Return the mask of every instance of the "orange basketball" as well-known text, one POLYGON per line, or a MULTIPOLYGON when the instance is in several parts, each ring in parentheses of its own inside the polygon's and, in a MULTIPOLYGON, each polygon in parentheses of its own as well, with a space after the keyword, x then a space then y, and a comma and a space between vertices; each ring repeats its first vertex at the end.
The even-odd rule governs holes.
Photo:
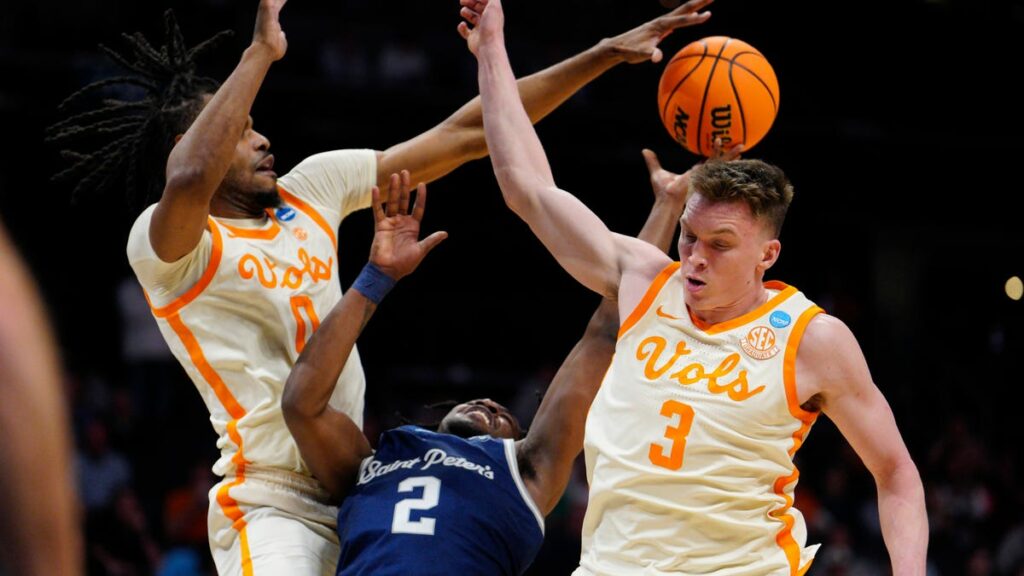
POLYGON ((749 44, 734 38, 716 36, 702 39, 685 46, 666 65, 659 84, 658 105, 662 121, 671 136, 689 151, 706 157, 712 153, 714 140, 720 136, 725 147, 741 143, 749 150, 765 136, 775 119, 779 104, 779 87, 774 71, 763 55, 749 44))

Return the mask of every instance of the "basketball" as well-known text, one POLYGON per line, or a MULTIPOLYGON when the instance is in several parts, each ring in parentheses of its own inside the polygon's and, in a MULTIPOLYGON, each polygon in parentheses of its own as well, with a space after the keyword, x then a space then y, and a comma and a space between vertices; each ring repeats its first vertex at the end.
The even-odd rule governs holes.
POLYGON ((779 88, 775 72, 765 57, 749 44, 734 38, 715 36, 695 41, 681 49, 666 65, 659 82, 658 105, 662 122, 672 138, 689 151, 704 156, 712 155, 714 139, 721 137, 724 148, 742 143, 748 151, 767 134, 776 116, 779 104, 779 88))

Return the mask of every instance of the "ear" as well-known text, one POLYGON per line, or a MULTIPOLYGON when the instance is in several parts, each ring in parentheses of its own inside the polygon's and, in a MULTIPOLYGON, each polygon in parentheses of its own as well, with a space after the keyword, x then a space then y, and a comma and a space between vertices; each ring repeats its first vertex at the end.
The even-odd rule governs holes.
POLYGON ((761 259, 758 265, 759 270, 762 272, 766 271, 774 265, 778 258, 781 250, 781 242, 777 239, 772 239, 765 242, 762 246, 762 252, 761 259))

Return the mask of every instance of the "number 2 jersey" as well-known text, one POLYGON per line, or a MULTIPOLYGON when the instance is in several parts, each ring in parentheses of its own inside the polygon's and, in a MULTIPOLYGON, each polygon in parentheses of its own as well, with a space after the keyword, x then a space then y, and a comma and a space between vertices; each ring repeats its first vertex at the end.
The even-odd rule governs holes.
POLYGON ((449 434, 441 434, 413 426, 405 426, 382 433, 377 451, 362 463, 358 480, 343 503, 338 514, 338 531, 341 548, 337 574, 341 576, 472 575, 486 576, 519 575, 531 564, 543 541, 543 519, 520 477, 514 440, 480 436, 468 439, 449 434))
POLYGON ((796 394, 795 371, 796 353, 806 325, 821 310, 794 288, 778 282, 765 283, 770 299, 752 312, 724 323, 708 325, 691 316, 684 301, 684 285, 675 262, 661 272, 631 315, 622 324, 613 362, 587 416, 585 449, 590 495, 584 523, 581 560, 577 575, 690 574, 745 575, 803 574, 812 560, 818 545, 806 547, 806 527, 801 513, 791 506, 798 473, 792 459, 817 416, 800 408, 796 394))

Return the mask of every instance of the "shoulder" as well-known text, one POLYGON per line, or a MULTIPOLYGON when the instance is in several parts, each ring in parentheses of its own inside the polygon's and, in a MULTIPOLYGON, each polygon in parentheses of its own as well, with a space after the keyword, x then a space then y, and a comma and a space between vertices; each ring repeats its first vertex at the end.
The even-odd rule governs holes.
POLYGON ((317 182, 325 178, 329 179, 346 176, 356 177, 371 173, 375 175, 379 156, 377 151, 366 149, 346 149, 319 153, 306 158, 279 179, 280 183, 285 186, 289 184, 295 185, 297 180, 308 179, 312 179, 317 182))
POLYGON ((653 289, 659 290, 678 268, 678 263, 649 243, 633 238, 617 235, 617 240, 625 249, 625 259, 622 265, 622 274, 618 291, 618 297, 620 305, 620 313, 630 311, 653 289))
POLYGON ((133 225, 128 238, 126 249, 128 260, 136 276, 149 295, 154 306, 162 306, 179 296, 197 282, 211 260, 214 249, 210 231, 205 230, 196 246, 191 252, 174 262, 165 262, 156 253, 152 246, 149 235, 151 222, 156 203, 142 212, 133 225))
POLYGON ((861 382, 870 382, 870 375, 861 348, 854 334, 843 321, 833 316, 823 313, 817 315, 808 323, 797 353, 797 379, 800 386, 801 396, 808 395, 821 394, 827 398, 839 394, 861 382))

